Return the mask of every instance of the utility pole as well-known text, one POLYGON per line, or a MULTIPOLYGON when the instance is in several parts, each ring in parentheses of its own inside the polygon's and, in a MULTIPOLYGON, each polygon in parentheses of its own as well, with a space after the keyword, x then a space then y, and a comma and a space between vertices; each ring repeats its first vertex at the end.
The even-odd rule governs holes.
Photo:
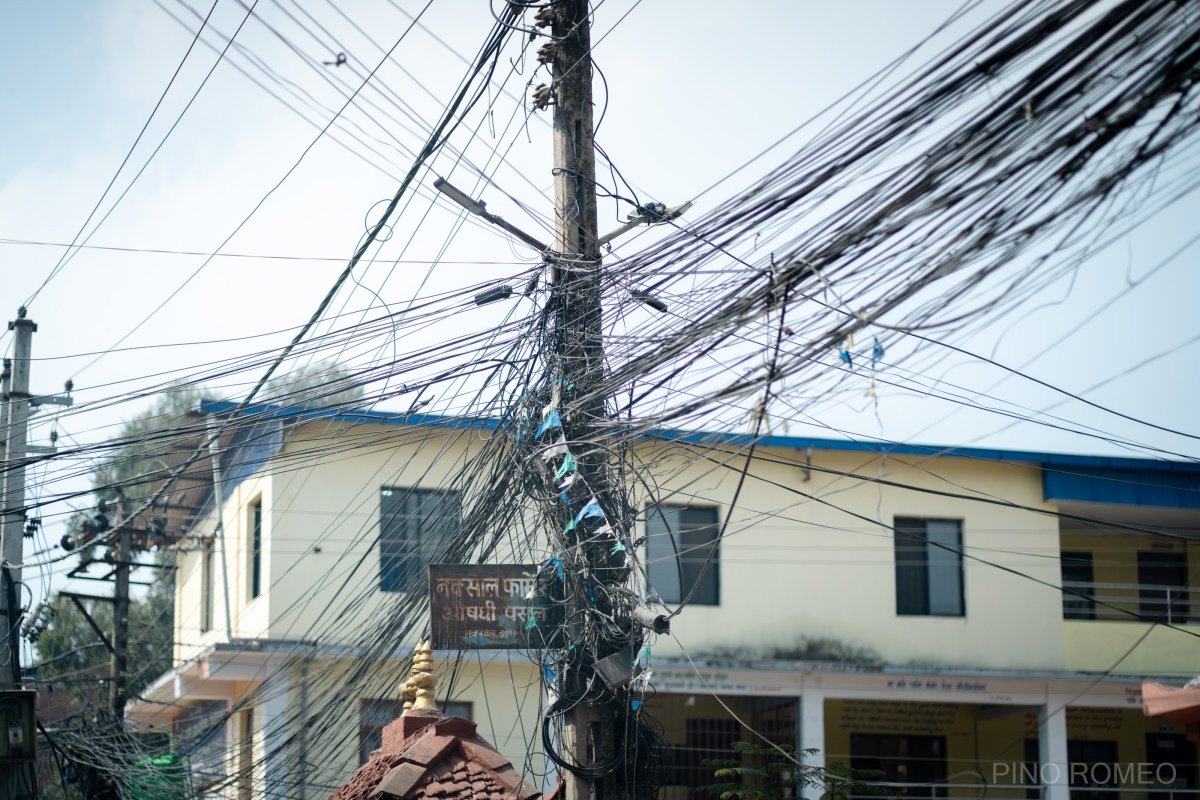
MULTIPOLYGON (((21 565, 23 561, 23 539, 25 520, 25 484, 30 388, 31 339, 38 326, 26 317, 26 308, 20 307, 16 320, 9 323, 9 328, 14 334, 12 363, 7 395, 7 424, 5 432, 5 484, 2 527, 0 531, 0 556, 3 560, 6 577, 4 583, 5 633, 20 624, 19 593, 8 591, 21 580, 21 565), (9 605, 10 594, 17 594, 16 608, 9 605)), ((0 644, 0 688, 20 688, 19 671, 19 650, 12 650, 12 636, 4 635, 0 644)))
MULTIPOLYGON (((5 382, 4 474, 3 513, 0 529, 0 571, 0 604, 3 608, 3 626, 0 637, 0 690, 11 691, 21 689, 20 654, 16 632, 21 621, 20 592, 16 590, 21 578, 25 516, 25 462, 27 454, 27 425, 29 416, 31 339, 38 326, 26 317, 26 308, 20 307, 16 320, 9 323, 9 330, 13 331, 13 357, 9 376, 5 382)), ((26 768, 25 763, 6 763, 0 767, 0 796, 17 798, 26 797, 22 773, 26 768)))
MULTIPOLYGON (((130 600, 130 566, 132 559, 132 524, 122 526, 114 547, 114 574, 112 654, 110 661, 110 708, 114 718, 118 723, 123 720, 127 698, 127 668, 128 628, 130 600)), ((118 495, 118 519, 122 522, 127 522, 128 504, 123 494, 118 495)))
MULTIPOLYGON (((2 364, 2 371, 0 371, 0 467, 4 467, 0 474, 0 505, 6 500, 7 470, 7 463, 10 451, 9 442, 9 397, 11 388, 12 368, 12 359, 4 358, 2 364)), ((2 515, 0 515, 0 537, 2 537, 2 528, 3 522, 2 515)))
MULTIPOLYGON (((567 440, 586 441, 604 430, 605 398, 597 391, 603 378, 603 352, 600 292, 600 264, 598 240, 589 9, 587 0, 566 0, 541 9, 537 22, 549 21, 553 38, 539 54, 542 59, 552 58, 553 148, 556 217, 555 256, 551 262, 552 302, 556 304, 554 338, 562 390, 581 399, 562 420, 567 440)), ((577 765, 609 762, 614 745, 604 709, 580 701, 564 714, 562 753, 577 765)), ((616 795, 606 792, 603 779, 594 780, 570 771, 565 776, 566 800, 615 800, 616 795)), ((580 454, 576 467, 596 494, 607 493, 605 457, 580 454)), ((564 690, 569 694, 586 692, 594 676, 589 666, 564 674, 564 690)), ((566 633, 570 641, 580 641, 583 614, 568 612, 566 633)), ((569 575, 566 587, 567 597, 579 598, 578 575, 569 575)), ((564 543, 578 546, 579 533, 564 543)))

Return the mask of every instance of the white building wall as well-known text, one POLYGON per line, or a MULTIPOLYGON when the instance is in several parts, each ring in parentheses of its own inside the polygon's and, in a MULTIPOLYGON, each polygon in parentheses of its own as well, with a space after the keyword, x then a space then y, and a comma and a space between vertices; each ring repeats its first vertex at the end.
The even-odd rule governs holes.
MULTIPOLYGON (((824 638, 876 653, 885 663, 1004 669, 1062 669, 1063 662, 1057 521, 1052 516, 854 480, 813 470, 804 481, 803 453, 762 447, 757 454, 796 464, 754 463, 720 545, 720 606, 689 606, 673 625, 675 636, 692 654, 725 651, 745 656, 800 649, 806 639, 824 638), (964 559, 964 618, 908 617, 896 615, 894 543, 890 527, 897 516, 961 520, 966 553, 1046 582, 1047 586, 969 558, 964 559)), ((817 452, 812 456, 812 466, 905 483, 921 489, 964 494, 978 491, 1036 508, 1050 508, 1041 499, 1040 471, 1034 466, 981 462, 958 458, 881 460, 862 453, 817 452)), ((722 523, 745 461, 737 457, 714 473, 711 461, 693 462, 677 470, 663 464, 662 491, 679 491, 672 501, 719 505, 722 523)), ((648 447, 646 462, 664 464, 648 447)))
MULTIPOLYGON (((685 672, 686 655, 817 659, 839 647, 869 655, 897 667, 1056 672, 1087 667, 1065 658, 1057 521, 1043 498, 1038 466, 957 458, 879 457, 863 452, 815 451, 807 464, 804 452, 763 446, 748 473, 732 516, 728 508, 745 463, 741 456, 646 442, 636 450, 647 480, 667 502, 715 505, 727 527, 719 555, 720 604, 690 606, 672 622, 672 636, 659 638, 653 657, 676 660, 656 681, 664 693, 697 690, 672 688, 685 672), (893 524, 897 516, 961 520, 963 536, 965 617, 957 618, 897 616, 893 524), (949 496, 959 494, 1006 501, 1031 510, 949 496)), ((317 641, 322 645, 352 645, 390 612, 396 597, 379 592, 379 491, 384 486, 440 488, 456 473, 477 443, 479 433, 431 433, 381 425, 337 426, 318 421, 293 432, 269 470, 229 491, 223 514, 233 637, 317 641), (264 505, 263 597, 249 598, 249 505, 260 496, 264 505)), ((451 699, 472 703, 481 734, 519 765, 538 744, 538 670, 515 653, 468 653, 455 679, 451 699)), ((347 661, 337 658, 312 663, 306 677, 310 713, 333 698, 342 704, 337 724, 307 741, 308 768, 300 765, 293 749, 263 768, 320 783, 344 779, 358 762, 357 721, 360 700, 390 697, 403 677, 399 666, 378 669, 371 685, 352 695, 338 694, 347 661)), ((202 549, 183 552, 177 578, 176 653, 181 662, 226 639, 223 579, 219 563, 213 575, 213 630, 200 632, 202 549)), ((830 688, 784 681, 762 691, 801 697, 802 747, 817 745, 823 735, 821 701, 830 688)), ((1113 638, 1113 623, 1072 622, 1069 629, 1073 649, 1082 653, 1091 639, 1113 638)), ((292 669, 286 711, 277 695, 269 713, 298 724, 302 682, 292 669)), ((1138 667, 1152 673, 1158 651, 1140 648, 1138 667)), ((449 690, 450 654, 438 654, 443 682, 438 696, 449 690)), ((1004 692, 986 696, 990 703, 1033 702, 1004 692)), ((198 532, 212 534, 211 519, 198 532)), ((655 499, 638 495, 640 507, 655 499)))
MULTIPOLYGON (((1053 510, 1041 500, 1040 472, 1036 466, 952 458, 877 459, 863 453, 817 451, 806 481, 803 454, 795 450, 759 447, 759 455, 785 463, 756 462, 748 474, 721 544, 719 560, 720 605, 692 605, 674 622, 677 640, 694 655, 728 652, 769 655, 803 651, 805 643, 821 638, 876 655, 886 663, 1000 669, 1062 669, 1064 665, 1057 522, 1053 516, 858 480, 818 471, 825 469, 908 484, 919 489, 1004 498, 1020 505, 1053 510), (963 533, 965 617, 959 618, 897 616, 892 524, 897 515, 961 520, 963 533)), ((329 423, 317 421, 291 434, 272 475, 248 479, 230 493, 224 508, 225 540, 233 633, 238 638, 309 639, 350 644, 388 608, 392 597, 378 591, 379 489, 384 486, 437 488, 457 471, 469 451, 473 435, 422 433, 419 445, 400 426, 343 426, 336 437, 329 423), (264 504, 263 598, 249 600, 249 504, 260 496, 264 504), (358 604, 349 618, 336 613, 353 599, 358 604)), ((716 505, 723 523, 744 462, 735 455, 723 466, 648 442, 637 453, 670 502, 716 505)), ((225 637, 224 577, 214 573, 214 630, 200 633, 200 549, 181 558, 178 633, 180 658, 225 637)))

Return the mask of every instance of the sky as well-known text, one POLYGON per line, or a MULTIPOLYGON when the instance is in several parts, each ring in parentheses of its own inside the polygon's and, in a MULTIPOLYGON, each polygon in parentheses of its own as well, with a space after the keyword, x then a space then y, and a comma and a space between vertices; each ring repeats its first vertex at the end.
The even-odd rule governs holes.
MULTIPOLYGON (((258 0, 251 13, 237 0, 130 0, 21 3, 4 2, 0 39, 10 72, 0 92, 7 124, 0 127, 0 309, 10 320, 25 299, 39 328, 34 338, 33 391, 55 393, 70 378, 83 413, 39 416, 34 441, 44 444, 52 426, 81 443, 100 441, 150 402, 146 388, 240 353, 280 346, 313 312, 424 140, 423 121, 436 119, 494 22, 487 3, 443 0, 258 0), (373 69, 376 73, 326 133, 320 130, 373 69), (80 230, 90 246, 60 261, 80 230), (192 47, 196 25, 213 8, 203 36, 192 47)), ((961 6, 956 1, 717 4, 676 0, 602 0, 594 5, 593 40, 601 118, 596 140, 639 194, 671 205, 692 199, 697 213, 713 207, 804 145, 804 133, 791 137, 725 182, 710 188, 929 36, 961 6)), ((1198 272, 1192 247, 1200 204, 1189 195, 1020 309, 993 323, 969 342, 971 349, 1094 402, 1160 426, 1195 433, 1198 272)), ((534 261, 493 231, 461 222, 456 207, 431 201, 433 174, 425 174, 388 240, 332 307, 347 312, 402 307, 414 297, 503 279, 534 261)), ((452 141, 480 165, 506 158, 486 188, 447 152, 432 167, 520 226, 544 236, 552 210, 550 133, 545 114, 526 117, 521 99, 537 65, 504 56, 491 115, 470 117, 452 141)), ((825 407, 818 424, 788 423, 788 434, 1127 455, 1130 449, 881 387, 875 400, 847 397, 825 407)), ((950 358, 922 366, 923 374, 1036 411, 1064 402, 1065 395, 972 359, 950 358)), ((1069 400, 1053 412, 1085 426, 1192 458, 1200 455, 1196 442, 1069 400)), ((58 540, 64 507, 47 513, 46 537, 58 540)), ((614 203, 601 201, 601 230, 620 222, 614 203)), ((36 492, 86 488, 84 476, 51 486, 37 484, 36 492)), ((625 247, 641 247, 657 235, 653 230, 625 247)))

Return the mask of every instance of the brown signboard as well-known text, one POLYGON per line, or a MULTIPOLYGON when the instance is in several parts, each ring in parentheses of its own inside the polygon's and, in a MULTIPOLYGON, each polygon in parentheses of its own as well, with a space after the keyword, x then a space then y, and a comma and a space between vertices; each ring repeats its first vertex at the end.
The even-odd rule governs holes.
POLYGON ((458 649, 497 649, 526 647, 526 630, 536 626, 530 619, 537 569, 536 565, 443 564, 429 566, 429 584, 432 646, 435 650, 458 649))

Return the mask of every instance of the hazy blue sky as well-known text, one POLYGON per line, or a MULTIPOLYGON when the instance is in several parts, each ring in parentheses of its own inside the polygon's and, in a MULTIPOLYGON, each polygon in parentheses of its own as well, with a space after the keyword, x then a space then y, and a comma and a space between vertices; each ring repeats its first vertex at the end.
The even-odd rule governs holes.
MULTIPOLYGON (((333 134, 348 142, 351 134, 378 150, 364 161, 324 136, 224 249, 225 253, 321 256, 325 261, 218 258, 199 271, 203 257, 100 250, 83 250, 41 291, 29 311, 41 328, 35 338, 34 391, 55 391, 70 377, 82 403, 162 381, 171 371, 282 343, 287 334, 259 335, 297 325, 309 316, 362 235, 367 211, 392 193, 424 135, 391 102, 406 104, 418 116, 433 120, 493 23, 487 2, 434 1, 405 40, 333 134), (260 336, 248 341, 110 353, 97 361, 85 355, 111 347, 177 290, 175 296, 126 341, 124 347, 260 336)), ((795 138, 713 193, 703 190, 929 35, 960 4, 952 2, 718 3, 672 0, 603 0, 595 5, 595 56, 607 87, 598 141, 639 192, 670 204, 695 197, 699 214, 802 145, 795 138)), ((6 318, 45 280, 64 249, 19 242, 67 243, 76 234, 137 136, 193 37, 168 11, 194 27, 211 5, 200 0, 22 3, 4 2, 0 44, 7 60, 0 145, 0 267, 6 318)), ((260 0, 230 50, 132 190, 89 242, 106 247, 213 252, 314 142, 318 130, 235 69, 239 65, 322 125, 344 101, 329 80, 355 84, 382 56, 366 35, 390 47, 401 35, 422 3, 260 0), (320 43, 297 27, 312 14, 342 45, 320 43), (351 57, 345 67, 311 67, 343 50, 351 57)), ((972 344, 1047 381, 1155 423, 1195 432, 1197 344, 1186 346, 1098 389, 1090 388, 1198 335, 1195 308, 1200 289, 1194 249, 1141 280, 1197 232, 1198 202, 1187 197, 1021 312, 999 322, 972 344), (1107 303, 1107 308, 1065 339, 1065 335, 1107 303)), ((830 407, 820 420, 833 429, 792 424, 794 434, 858 436, 1085 452, 1125 452, 1102 442, 1023 424, 999 432, 1008 420, 880 388, 877 407, 862 399, 830 407)), ((376 263, 356 275, 387 304, 512 273, 521 266, 503 238, 468 225, 445 249, 443 265, 376 263)), ((503 97, 473 139, 465 128, 453 140, 481 164, 500 141, 511 163, 495 173, 496 184, 544 216, 551 213, 549 133, 543 120, 509 123, 518 101, 503 97)), ((103 216, 179 115, 214 63, 224 41, 207 35, 190 56, 99 214, 103 216)), ((405 211, 381 257, 426 262, 438 257, 458 217, 446 207, 430 205, 427 189, 405 211)), ((1197 444, 1069 402, 1054 412, 1107 432, 1197 457, 1197 444)), ((148 401, 134 398, 62 419, 61 427, 80 441, 96 441, 148 401)), ((996 369, 952 359, 926 368, 927 376, 982 391, 1006 376, 996 369)), ((1039 410, 1063 398, 1019 379, 1006 379, 995 392, 1010 402, 1039 410)), ((210 28, 229 35, 244 21, 246 8, 233 0, 219 0, 210 28)), ((492 209, 531 229, 538 226, 499 192, 470 185, 492 209)), ((506 88, 519 97, 536 63, 515 64, 506 88)), ((358 310, 378 301, 357 287, 335 305, 358 310)), ((446 153, 434 168, 471 183, 446 153)), ((602 203, 602 228, 616 223, 614 206, 602 203)))

